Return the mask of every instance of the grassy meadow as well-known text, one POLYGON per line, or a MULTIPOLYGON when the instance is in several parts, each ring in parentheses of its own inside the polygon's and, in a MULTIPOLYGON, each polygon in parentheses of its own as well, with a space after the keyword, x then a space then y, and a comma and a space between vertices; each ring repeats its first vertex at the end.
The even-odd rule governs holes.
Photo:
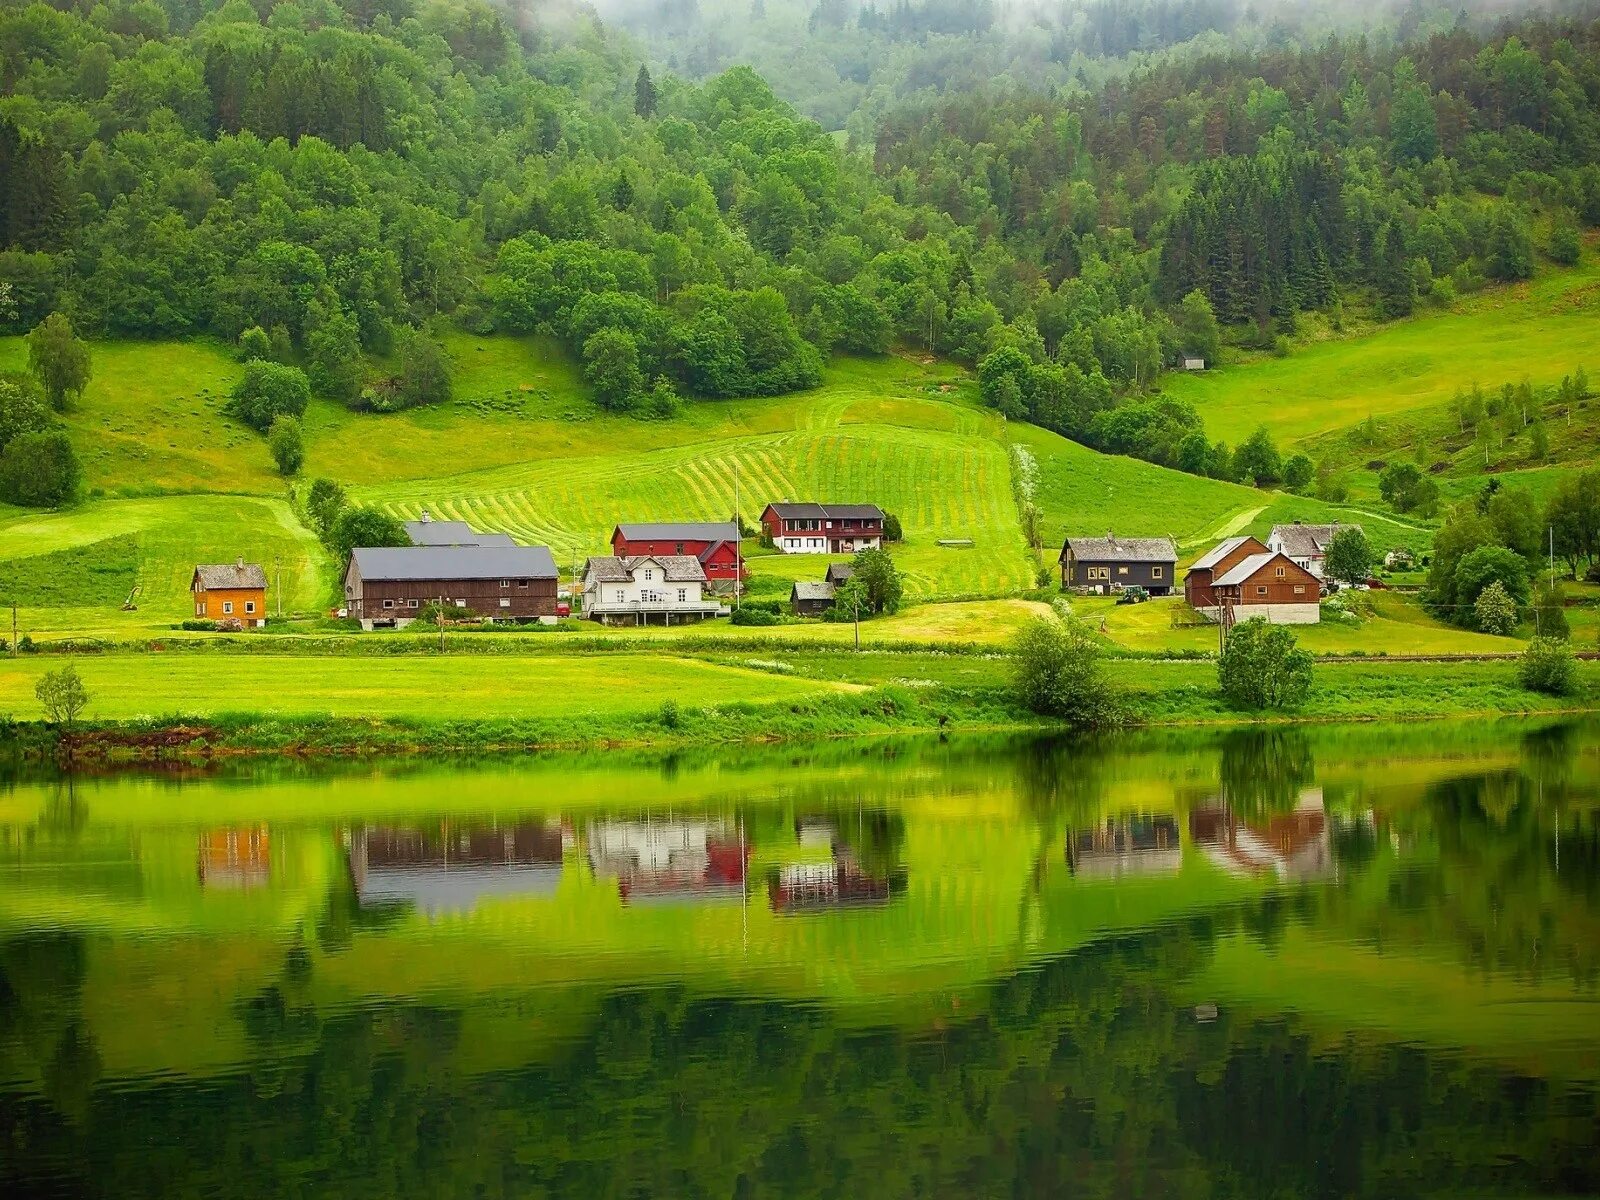
POLYGON ((1162 383, 1167 392, 1192 401, 1205 419, 1209 436, 1235 444, 1264 423, 1283 444, 1294 444, 1331 431, 1448 402, 1458 388, 1529 379, 1536 385, 1553 384, 1579 364, 1586 349, 1600 344, 1600 258, 1591 252, 1579 268, 1544 271, 1528 283, 1487 289, 1442 312, 1428 312, 1354 337, 1336 338, 1299 347, 1285 358, 1261 358, 1201 374, 1171 374, 1162 383))

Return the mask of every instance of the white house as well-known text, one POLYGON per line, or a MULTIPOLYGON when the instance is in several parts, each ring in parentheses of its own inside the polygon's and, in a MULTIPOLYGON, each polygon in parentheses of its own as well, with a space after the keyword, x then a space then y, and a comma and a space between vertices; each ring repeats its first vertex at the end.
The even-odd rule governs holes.
POLYGON ((587 559, 583 580, 585 617, 610 624, 684 623, 722 615, 726 612, 719 602, 706 594, 708 579, 699 559, 690 555, 649 555, 628 557, 597 556, 587 559))
POLYGON ((1297 521, 1291 524, 1281 524, 1273 527, 1267 543, 1269 549, 1287 556, 1299 566, 1309 571, 1320 580, 1324 578, 1324 562, 1327 548, 1336 534, 1345 529, 1362 530, 1359 524, 1341 525, 1337 523, 1324 525, 1305 524, 1297 521))

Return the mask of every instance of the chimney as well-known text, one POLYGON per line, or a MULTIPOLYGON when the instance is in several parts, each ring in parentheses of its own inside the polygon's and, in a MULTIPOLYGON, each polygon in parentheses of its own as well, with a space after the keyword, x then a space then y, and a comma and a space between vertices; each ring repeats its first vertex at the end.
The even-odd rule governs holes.
POLYGON ((423 523, 431 523, 431 514, 427 507, 423 507, 420 516, 420 521, 423 523))
POLYGON ((1108 529, 1106 536, 1106 540, 1113 545, 1115 544, 1115 539, 1112 531, 1108 529))
POLYGON ((242 572, 246 566, 244 557, 242 555, 236 558, 236 568, 242 572))

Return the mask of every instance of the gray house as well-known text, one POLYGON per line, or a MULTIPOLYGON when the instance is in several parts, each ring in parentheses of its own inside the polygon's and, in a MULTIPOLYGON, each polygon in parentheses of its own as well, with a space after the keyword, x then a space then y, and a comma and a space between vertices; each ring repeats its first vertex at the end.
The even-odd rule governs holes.
POLYGON ((1083 588, 1108 594, 1129 586, 1144 587, 1151 595, 1167 595, 1173 590, 1178 552, 1172 540, 1165 538, 1118 538, 1109 532, 1102 538, 1067 537, 1059 558, 1062 587, 1083 588))

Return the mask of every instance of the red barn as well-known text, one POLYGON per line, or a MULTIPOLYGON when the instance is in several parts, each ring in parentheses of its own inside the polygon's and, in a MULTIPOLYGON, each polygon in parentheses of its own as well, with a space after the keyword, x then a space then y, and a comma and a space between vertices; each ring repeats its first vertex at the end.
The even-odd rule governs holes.
POLYGON ((731 584, 739 578, 742 565, 738 550, 739 528, 731 522, 641 523, 620 524, 615 527, 611 540, 614 555, 620 558, 652 556, 690 556, 699 560, 710 585, 731 584))

